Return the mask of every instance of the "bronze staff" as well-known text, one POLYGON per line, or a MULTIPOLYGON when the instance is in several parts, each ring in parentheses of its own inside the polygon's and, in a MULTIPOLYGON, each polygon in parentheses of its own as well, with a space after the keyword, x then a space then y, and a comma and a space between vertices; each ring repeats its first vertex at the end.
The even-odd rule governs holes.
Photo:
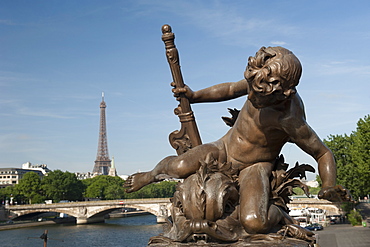
MULTIPOLYGON (((178 99, 180 103, 177 108, 174 109, 174 113, 179 117, 181 124, 181 129, 172 132, 169 136, 169 140, 171 145, 176 151, 178 155, 179 155, 196 146, 202 144, 198 129, 195 120, 194 114, 191 108, 189 100, 186 97, 184 93, 179 93, 178 99)), ((166 56, 172 73, 173 81, 172 85, 177 89, 184 88, 185 86, 180 68, 180 65, 178 51, 174 43, 175 36, 170 26, 168 25, 162 25, 162 39, 165 44, 166 52, 166 56)))

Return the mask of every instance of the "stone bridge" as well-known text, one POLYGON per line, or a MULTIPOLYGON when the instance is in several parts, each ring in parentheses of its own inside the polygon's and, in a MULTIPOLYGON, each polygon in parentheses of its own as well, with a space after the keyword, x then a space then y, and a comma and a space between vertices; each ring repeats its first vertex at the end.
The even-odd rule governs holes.
POLYGON ((67 214, 76 218, 76 224, 85 224, 97 222, 104 222, 105 215, 113 211, 122 208, 134 208, 145 211, 157 216, 157 222, 160 223, 165 222, 165 220, 170 214, 171 203, 169 198, 152 198, 150 199, 137 199, 115 200, 94 201, 74 202, 61 203, 43 204, 13 205, 6 207, 13 219, 27 214, 45 212, 55 212, 67 214))
MULTIPOLYGON (((62 203, 42 204, 14 205, 5 207, 9 211, 13 219, 25 215, 33 213, 52 212, 64 213, 76 218, 76 224, 85 224, 97 222, 104 222, 105 215, 106 215, 115 210, 126 207, 130 208, 134 208, 145 211, 157 216, 157 222, 160 223, 165 222, 166 218, 170 215, 171 209, 170 198, 152 198, 150 199, 136 199, 114 200, 95 201, 73 202, 62 203)), ((293 199, 288 206, 290 208, 307 208, 305 207, 325 209, 328 215, 340 215, 342 211, 339 203, 333 203, 326 200, 322 200, 311 198, 301 198, 299 199, 293 199)))

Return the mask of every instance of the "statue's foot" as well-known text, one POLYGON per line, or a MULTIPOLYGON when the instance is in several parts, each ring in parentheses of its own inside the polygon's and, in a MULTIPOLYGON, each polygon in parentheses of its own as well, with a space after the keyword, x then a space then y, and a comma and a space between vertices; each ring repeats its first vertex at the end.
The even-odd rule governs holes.
POLYGON ((137 191, 143 187, 151 182, 149 178, 150 174, 147 172, 143 172, 145 173, 137 173, 132 175, 128 177, 123 186, 123 187, 127 188, 125 192, 129 193, 137 191))

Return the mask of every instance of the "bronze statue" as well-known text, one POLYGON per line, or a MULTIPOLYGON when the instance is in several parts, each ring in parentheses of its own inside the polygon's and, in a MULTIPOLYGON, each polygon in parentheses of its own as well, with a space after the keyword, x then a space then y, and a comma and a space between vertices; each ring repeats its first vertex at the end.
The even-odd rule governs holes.
MULTIPOLYGON (((299 59, 290 51, 281 47, 262 47, 254 57, 249 57, 248 64, 243 79, 237 82, 222 83, 194 92, 187 86, 176 86, 173 90, 175 97, 185 98, 191 103, 214 102, 225 101, 247 95, 247 100, 240 111, 230 110, 233 118, 224 118, 231 127, 225 135, 215 142, 199 145, 191 145, 177 156, 166 157, 151 171, 131 175, 126 182, 127 192, 137 191, 144 186, 171 177, 186 180, 179 185, 174 197, 171 227, 163 236, 176 241, 185 242, 209 239, 220 242, 234 242, 247 236, 278 232, 309 241, 312 241, 312 234, 304 229, 294 225, 295 221, 287 214, 286 204, 292 187, 299 186, 308 193, 307 188, 298 181, 293 179, 294 175, 305 176, 305 171, 315 171, 310 165, 297 166, 291 171, 286 172, 287 166, 280 152, 284 144, 288 142, 294 143, 316 160, 318 164, 319 174, 322 180, 322 188, 318 197, 334 201, 350 200, 350 193, 341 186, 336 184, 336 166, 332 153, 323 143, 306 121, 303 103, 296 89, 301 76, 302 69, 299 59)), ((171 33, 170 27, 166 25, 162 28, 164 35, 171 33)))

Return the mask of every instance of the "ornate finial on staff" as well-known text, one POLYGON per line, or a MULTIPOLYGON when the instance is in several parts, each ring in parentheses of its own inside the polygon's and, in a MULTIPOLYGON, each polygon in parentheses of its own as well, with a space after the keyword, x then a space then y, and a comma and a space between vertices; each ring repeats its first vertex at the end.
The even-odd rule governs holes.
MULTIPOLYGON (((179 117, 181 124, 181 129, 173 132, 169 135, 169 140, 172 147, 176 150, 178 155, 179 155, 196 146, 201 144, 201 141, 198 129, 195 120, 194 115, 189 102, 184 93, 179 93, 178 99, 180 103, 176 109, 175 107, 174 113, 179 117)), ((172 73, 173 81, 172 85, 177 89, 184 88, 185 86, 181 72, 178 51, 174 43, 175 36, 170 25, 162 25, 162 39, 165 45, 166 52, 166 56, 172 73)))

